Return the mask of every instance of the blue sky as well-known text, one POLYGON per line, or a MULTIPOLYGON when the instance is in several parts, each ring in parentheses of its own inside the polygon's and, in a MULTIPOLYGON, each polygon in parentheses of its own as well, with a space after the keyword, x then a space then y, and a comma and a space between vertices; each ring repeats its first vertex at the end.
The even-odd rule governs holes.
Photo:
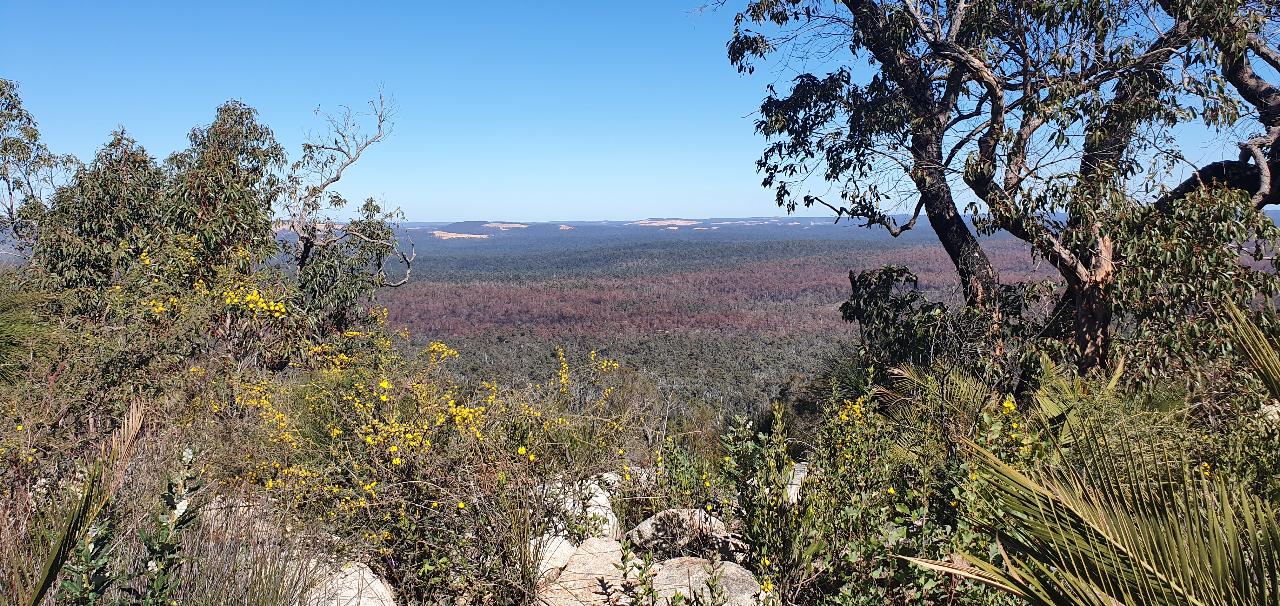
POLYGON ((507 219, 511 220, 624 219, 655 216, 739 216, 780 214, 755 172, 754 162, 764 142, 753 132, 753 115, 766 85, 786 76, 764 72, 741 77, 727 62, 724 45, 732 31, 732 11, 697 12, 701 0, 658 0, 630 3, 592 1, 443 3, 212 2, 206 3, 113 2, 73 3, 0 0, 0 76, 19 81, 26 107, 36 115, 47 143, 56 151, 87 158, 121 125, 158 158, 184 146, 187 131, 210 120, 218 103, 234 97, 253 105, 291 151, 320 125, 312 110, 364 102, 382 86, 399 105, 393 136, 373 150, 338 188, 348 198, 378 197, 403 208, 410 220, 507 219))
MULTIPOLYGON (((777 215, 771 192, 760 187, 754 164, 764 143, 753 131, 754 114, 768 84, 786 84, 795 72, 765 65, 752 76, 740 76, 728 63, 724 46, 732 30, 733 10, 698 11, 703 0, 600 1, 367 3, 358 6, 334 2, 51 2, 0 0, 0 77, 18 80, 26 106, 36 115, 47 143, 56 151, 87 158, 121 125, 159 158, 185 146, 189 129, 208 122, 218 104, 235 97, 255 107, 287 148, 296 153, 307 133, 324 130, 313 109, 363 104, 382 87, 398 104, 394 134, 351 171, 337 189, 353 201, 372 196, 403 209, 410 221, 499 220, 574 220, 777 215)), ((1189 124, 1179 134, 1196 164, 1230 155, 1237 136, 1215 136, 1189 124)))

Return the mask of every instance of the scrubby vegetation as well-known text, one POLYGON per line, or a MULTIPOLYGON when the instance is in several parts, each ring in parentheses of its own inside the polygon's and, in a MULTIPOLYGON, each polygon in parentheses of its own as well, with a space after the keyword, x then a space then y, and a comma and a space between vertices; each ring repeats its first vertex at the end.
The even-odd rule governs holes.
POLYGON ((1280 356, 1277 352, 1275 225, 1261 209, 1273 202, 1270 180, 1278 128, 1246 143, 1247 158, 1142 204, 1135 162, 1177 155, 1128 138, 1188 120, 1199 97, 1212 124, 1234 123, 1244 102, 1272 121, 1274 96, 1253 96, 1241 61, 1277 56, 1259 35, 1268 15, 1239 6, 1007 3, 947 6, 844 1, 837 19, 808 2, 749 2, 729 51, 739 68, 827 27, 854 28, 854 55, 870 54, 887 76, 855 85, 847 72, 798 78, 790 94, 770 93, 759 129, 772 140, 761 164, 782 205, 826 203, 790 190, 791 178, 815 167, 848 186, 840 212, 899 233, 909 228, 867 202, 878 144, 901 155, 945 253, 883 248, 860 265, 774 244, 764 259, 741 247, 729 266, 688 259, 675 269, 621 268, 611 261, 573 278, 550 272, 508 282, 502 273, 414 272, 416 257, 397 232, 398 214, 369 199, 354 210, 332 187, 386 133, 390 115, 382 99, 327 121, 334 129, 290 157, 249 106, 230 101, 190 134, 188 147, 159 162, 120 130, 86 163, 49 152, 11 82, 0 79, 0 160, 5 236, 15 259, 0 278, 0 600, 17 604, 323 604, 344 590, 332 582, 358 564, 392 589, 397 604, 531 604, 548 599, 548 552, 617 536, 660 517, 704 521, 716 534, 658 548, 629 533, 597 603, 676 604, 685 598, 659 598, 655 560, 693 554, 707 559, 708 591, 691 602, 725 605, 729 562, 751 577, 749 601, 770 605, 937 604, 1280 604, 1280 356), (1021 173, 997 185, 995 169, 1017 172, 1033 134, 1047 123, 1052 153, 1093 158, 1061 173, 1021 173), (971 157, 954 180, 934 158, 953 137, 927 125, 970 128, 971 157), (949 194, 961 181, 987 205, 977 225, 1024 240, 978 239, 949 194), (991 262, 1029 251, 1050 262, 1061 284, 1028 264, 991 262), (1138 18, 1153 18, 1174 33, 1147 40, 1138 18), (1163 77, 1190 69, 1227 89, 1163 77), (1092 56, 1069 41, 1094 40, 1092 56), (1024 99, 995 107, 1013 89, 1024 99), (746 28, 783 28, 774 38, 746 28))

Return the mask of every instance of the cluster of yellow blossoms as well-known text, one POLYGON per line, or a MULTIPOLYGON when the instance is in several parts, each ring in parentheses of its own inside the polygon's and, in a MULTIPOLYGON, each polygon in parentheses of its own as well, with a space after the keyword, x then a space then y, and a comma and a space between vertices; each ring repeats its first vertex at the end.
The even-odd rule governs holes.
MULTIPOLYGON (((555 401, 540 407, 539 393, 515 394, 510 402, 496 383, 484 382, 477 393, 462 392, 448 379, 432 371, 460 353, 442 342, 432 342, 423 349, 421 374, 406 376, 392 348, 373 343, 372 353, 353 346, 350 358, 341 353, 343 342, 317 344, 306 351, 319 372, 301 392, 268 392, 265 386, 249 385, 235 403, 259 419, 258 428, 278 447, 268 459, 241 477, 330 517, 365 524, 368 517, 423 515, 400 511, 407 500, 451 513, 484 511, 472 487, 443 485, 428 490, 420 480, 442 473, 493 473, 498 485, 556 469, 560 457, 546 444, 597 443, 612 450, 625 429, 622 423, 606 418, 565 414, 565 402, 555 401), (305 405, 300 409, 286 408, 286 402, 305 405), (286 393, 300 398, 286 400, 286 393)), ((570 365, 563 351, 559 351, 559 375, 548 387, 553 394, 558 387, 584 399, 586 409, 607 399, 614 387, 593 383, 590 378, 617 371, 620 365, 593 352, 587 366, 570 365), (587 370, 588 382, 577 390, 578 370, 587 370)), ((228 291, 228 304, 257 306, 262 299, 255 290, 228 291)), ((390 542, 379 527, 367 527, 365 540, 378 543, 390 542)), ((352 331, 342 337, 356 340, 369 334, 352 331)), ((704 475, 700 484, 709 489, 712 480, 704 475)))
POLYGON ((479 426, 484 422, 486 406, 471 406, 461 405, 451 398, 447 403, 447 410, 437 418, 437 425, 442 425, 448 416, 459 431, 469 433, 478 439, 483 441, 483 436, 479 426))
POLYGON ((157 317, 164 316, 167 312, 176 308, 178 304, 178 298, 170 296, 164 301, 154 298, 143 301, 142 305, 152 314, 157 317))
POLYGON ((571 381, 569 365, 563 348, 557 347, 556 350, 559 366, 557 376, 558 383, 561 393, 567 396, 571 381))
POLYGON ((323 343, 308 348, 306 352, 307 356, 325 364, 321 369, 331 375, 340 373, 346 369, 353 359, 345 353, 337 351, 333 345, 328 343, 323 343))
POLYGON ((620 364, 615 360, 599 356, 597 351, 591 350, 589 356, 593 369, 602 373, 607 373, 616 371, 620 368, 620 364))
POLYGON ((460 353, 442 342, 436 341, 429 344, 427 348, 427 353, 432 364, 439 364, 444 362, 451 358, 457 358, 460 353))
POLYGON ((862 396, 855 400, 844 400, 838 412, 838 419, 843 423, 861 423, 864 419, 864 415, 863 406, 866 400, 866 396, 862 396))
POLYGON ((299 446, 298 438, 292 430, 289 417, 278 409, 271 400, 271 395, 265 385, 248 385, 245 393, 235 395, 235 403, 239 406, 256 409, 265 426, 270 432, 271 442, 282 443, 296 450, 299 446))
POLYGON ((224 302, 228 307, 245 309, 255 314, 266 315, 276 318, 283 318, 286 314, 286 307, 283 301, 273 301, 266 298, 255 288, 242 287, 224 292, 224 302))

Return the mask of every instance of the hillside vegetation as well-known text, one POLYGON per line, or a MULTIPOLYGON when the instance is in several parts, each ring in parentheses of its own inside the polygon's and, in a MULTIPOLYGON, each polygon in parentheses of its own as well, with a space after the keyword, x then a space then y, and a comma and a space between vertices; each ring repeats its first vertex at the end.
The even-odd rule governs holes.
POLYGON ((905 240, 688 236, 693 220, 659 219, 627 228, 654 230, 647 243, 546 226, 542 241, 508 222, 402 227, 400 214, 371 199, 352 205, 333 188, 390 129, 385 100, 327 118, 332 129, 289 154, 250 106, 231 100, 190 132, 186 148, 158 160, 121 129, 84 161, 49 151, 11 81, 0 79, 0 212, 12 262, 0 275, 0 602, 35 605, 289 605, 367 604, 739 606, 1280 604, 1280 414, 1279 229, 1265 211, 1280 194, 1280 89, 1266 82, 1280 62, 1268 7, 1222 2, 837 2, 749 0, 735 19, 729 59, 743 74, 778 54, 873 66, 866 80, 844 65, 769 88, 758 117, 766 145, 758 167, 786 210, 815 205, 905 240), (1265 131, 1176 184, 1172 167, 1186 165, 1176 135, 1189 125, 1265 131), (439 237, 418 249, 407 240, 418 230, 489 237, 439 237), (891 187, 916 203, 907 216, 891 214, 891 187), (804 188, 811 175, 835 193, 824 199, 804 188))

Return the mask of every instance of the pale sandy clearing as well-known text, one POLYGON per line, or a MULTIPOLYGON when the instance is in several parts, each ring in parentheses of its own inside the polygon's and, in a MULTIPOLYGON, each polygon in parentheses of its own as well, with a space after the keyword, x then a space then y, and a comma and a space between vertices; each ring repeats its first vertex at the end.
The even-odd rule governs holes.
POLYGON ((674 227, 697 225, 701 221, 680 219, 665 219, 661 220, 653 219, 649 219, 632 222, 627 225, 635 225, 661 227, 665 227, 676 226, 674 227))
POLYGON ((444 240, 455 239, 486 239, 490 237, 488 234, 465 234, 436 230, 430 233, 435 238, 444 240))

